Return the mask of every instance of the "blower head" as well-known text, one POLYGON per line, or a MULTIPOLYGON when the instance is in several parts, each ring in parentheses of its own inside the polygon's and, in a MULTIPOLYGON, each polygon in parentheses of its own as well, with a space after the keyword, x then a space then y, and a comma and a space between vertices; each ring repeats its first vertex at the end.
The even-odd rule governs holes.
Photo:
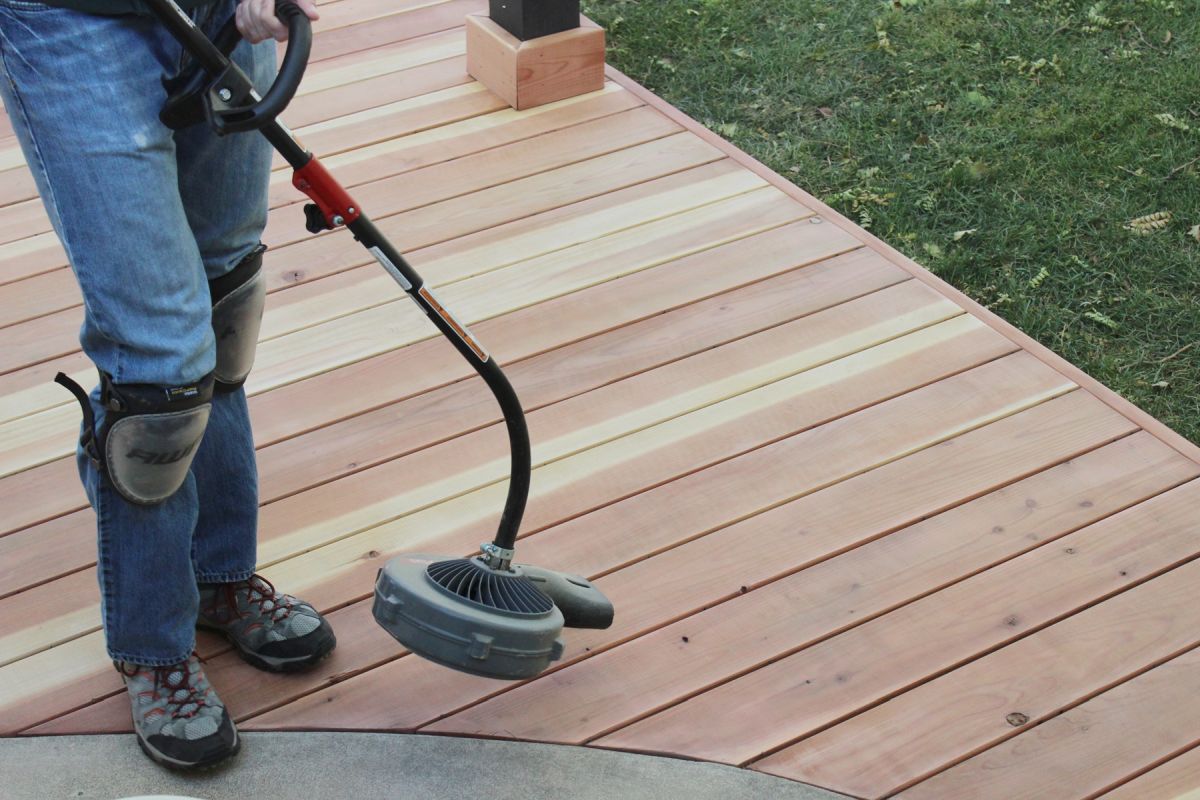
POLYGON ((496 569, 484 557, 456 558, 409 554, 391 559, 378 574, 373 611, 376 621, 403 645, 413 652, 442 665, 479 676, 511 680, 532 678, 562 656, 563 644, 560 635, 564 626, 607 628, 614 618, 611 603, 584 578, 518 565, 496 569))

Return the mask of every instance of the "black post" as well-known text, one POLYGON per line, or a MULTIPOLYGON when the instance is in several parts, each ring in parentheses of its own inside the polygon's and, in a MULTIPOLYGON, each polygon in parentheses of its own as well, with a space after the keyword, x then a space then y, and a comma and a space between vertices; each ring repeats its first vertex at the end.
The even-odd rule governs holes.
POLYGON ((579 27, 580 7, 580 0, 490 0, 489 14, 492 20, 523 41, 574 29, 579 27))

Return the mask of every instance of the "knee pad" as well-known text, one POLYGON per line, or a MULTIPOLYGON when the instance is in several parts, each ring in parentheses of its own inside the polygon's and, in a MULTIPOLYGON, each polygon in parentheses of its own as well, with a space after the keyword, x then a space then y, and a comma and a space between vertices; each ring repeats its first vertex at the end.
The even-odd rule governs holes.
POLYGON ((97 431, 91 405, 85 391, 60 372, 54 380, 73 392, 83 409, 84 430, 80 445, 121 496, 130 502, 141 505, 154 505, 165 501, 183 485, 206 428, 210 414, 214 380, 211 374, 195 384, 167 388, 140 384, 115 385, 108 374, 101 372, 101 402, 105 409, 104 421, 97 431))
POLYGON ((212 305, 212 323, 216 341, 215 391, 220 392, 232 392, 243 385, 253 365, 266 300, 266 284, 261 269, 263 254, 267 248, 260 245, 227 274, 209 282, 212 305))

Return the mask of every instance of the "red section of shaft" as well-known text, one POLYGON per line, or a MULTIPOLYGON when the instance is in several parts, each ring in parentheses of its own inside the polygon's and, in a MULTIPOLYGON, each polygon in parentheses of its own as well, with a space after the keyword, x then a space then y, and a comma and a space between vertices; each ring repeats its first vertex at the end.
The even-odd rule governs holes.
POLYGON ((305 166, 294 171, 292 184, 311 199, 318 206, 325 218, 326 222, 331 229, 341 224, 349 224, 361 216, 361 209, 346 191, 323 166, 316 157, 312 157, 305 166), (342 223, 335 223, 335 217, 342 217, 342 223))

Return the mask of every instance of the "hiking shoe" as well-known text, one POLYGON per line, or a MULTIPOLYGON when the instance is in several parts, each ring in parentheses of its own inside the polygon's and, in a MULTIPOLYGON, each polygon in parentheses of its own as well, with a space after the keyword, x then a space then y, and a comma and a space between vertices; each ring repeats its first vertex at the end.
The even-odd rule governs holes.
POLYGON ((312 606, 289 595, 278 592, 269 581, 256 574, 247 580, 231 583, 199 585, 200 603, 197 626, 223 634, 233 644, 245 661, 261 669, 276 672, 293 672, 311 667, 328 655, 336 646, 336 639, 330 625, 312 606))
POLYGON ((146 667, 123 662, 113 662, 124 681, 131 700, 133 723, 139 746, 152 760, 169 768, 182 770, 210 767, 234 755, 241 745, 235 725, 207 680, 197 657, 193 655, 183 662, 167 667, 146 667))

